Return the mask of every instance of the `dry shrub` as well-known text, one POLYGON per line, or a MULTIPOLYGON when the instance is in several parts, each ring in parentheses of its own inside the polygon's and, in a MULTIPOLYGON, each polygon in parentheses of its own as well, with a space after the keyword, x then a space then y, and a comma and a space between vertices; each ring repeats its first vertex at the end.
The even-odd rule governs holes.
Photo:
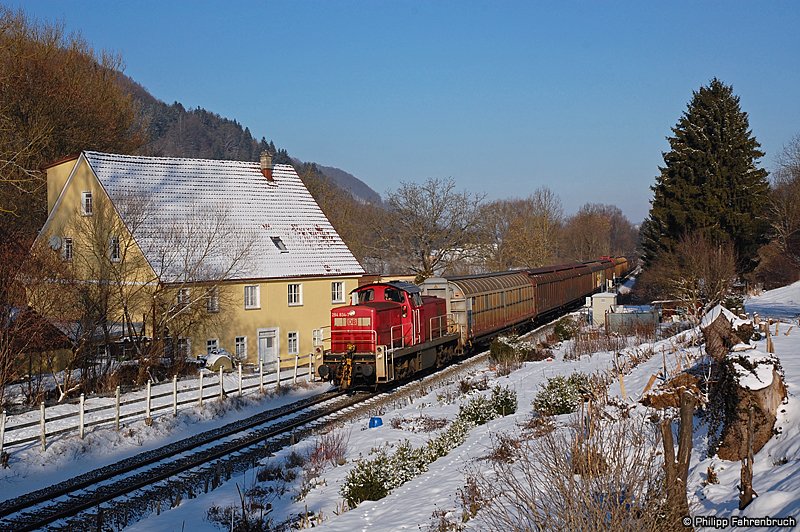
POLYGON ((323 434, 316 440, 314 447, 310 450, 308 455, 307 466, 314 471, 322 471, 326 465, 336 466, 344 464, 349 442, 349 433, 342 430, 335 430, 330 432, 323 434))
POLYGON ((554 431, 556 427, 551 416, 535 414, 521 427, 524 432, 534 438, 539 438, 554 431))
POLYGON ((594 423, 594 430, 587 436, 568 428, 546 433, 537 439, 523 441, 513 461, 492 461, 492 472, 472 474, 483 508, 476 517, 476 528, 491 530, 607 530, 640 532, 672 530, 667 513, 658 431, 643 417, 618 420, 600 419, 594 423), (575 475, 576 465, 591 458, 605 467, 595 467, 592 475, 575 475), (579 435, 584 443, 575 447, 574 443, 579 435))
POLYGON ((583 355, 592 354, 600 352, 611 352, 620 351, 628 346, 628 338, 614 334, 607 334, 602 330, 590 330, 585 332, 581 332, 576 335, 573 343, 567 347, 564 356, 565 360, 575 360, 583 355))
POLYGON ((521 443, 519 439, 507 434, 499 434, 492 436, 493 444, 491 451, 485 458, 487 460, 493 462, 512 462, 521 445, 521 443))

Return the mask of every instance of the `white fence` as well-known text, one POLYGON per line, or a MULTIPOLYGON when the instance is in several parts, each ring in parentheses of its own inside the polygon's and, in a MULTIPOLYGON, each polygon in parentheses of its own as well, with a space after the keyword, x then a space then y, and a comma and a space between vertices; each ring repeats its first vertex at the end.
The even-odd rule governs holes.
MULTIPOLYGON (((199 378, 179 381, 176 376, 169 382, 153 385, 149 380, 145 389, 126 394, 127 398, 121 399, 119 386, 114 397, 95 397, 85 398, 82 393, 77 403, 56 405, 46 408, 42 401, 37 418, 35 410, 14 416, 7 416, 5 411, 0 412, 0 454, 8 447, 39 441, 42 450, 46 449, 47 439, 53 436, 77 432, 82 440, 88 427, 113 425, 118 431, 123 423, 143 419, 149 424, 156 415, 171 414, 176 417, 178 410, 202 405, 205 400, 217 399, 221 400, 230 395, 263 394, 267 386, 280 387, 282 383, 296 383, 299 378, 313 379, 313 354, 294 356, 294 367, 265 371, 263 365, 250 374, 243 374, 241 363, 232 373, 224 374, 221 368, 217 375, 201 369, 199 378)), ((274 365, 286 364, 288 360, 284 359, 274 365)))

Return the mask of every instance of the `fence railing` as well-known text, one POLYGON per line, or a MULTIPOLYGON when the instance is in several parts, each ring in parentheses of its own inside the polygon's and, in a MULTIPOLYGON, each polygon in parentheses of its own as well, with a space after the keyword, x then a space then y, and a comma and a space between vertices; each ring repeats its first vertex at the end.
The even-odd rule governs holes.
POLYGON ((280 387, 282 383, 297 383, 299 378, 313 379, 313 354, 304 355, 294 355, 293 367, 288 367, 288 359, 280 359, 273 363, 274 368, 266 372, 260 363, 254 372, 245 375, 241 364, 232 372, 225 375, 221 367, 218 374, 201 370, 199 378, 180 381, 174 375, 171 382, 153 385, 149 380, 145 389, 129 393, 127 398, 123 399, 117 386, 114 397, 86 397, 82 393, 77 403, 56 405, 45 407, 44 402, 40 403, 38 420, 34 411, 8 417, 5 411, 0 412, 0 457, 6 448, 39 441, 42 451, 46 449, 47 441, 50 437, 77 432, 80 438, 84 439, 86 427, 113 425, 119 431, 123 423, 143 419, 148 424, 152 423, 153 418, 171 412, 173 416, 190 405, 202 406, 204 400, 217 399, 222 400, 229 395, 263 394, 267 386, 280 387))

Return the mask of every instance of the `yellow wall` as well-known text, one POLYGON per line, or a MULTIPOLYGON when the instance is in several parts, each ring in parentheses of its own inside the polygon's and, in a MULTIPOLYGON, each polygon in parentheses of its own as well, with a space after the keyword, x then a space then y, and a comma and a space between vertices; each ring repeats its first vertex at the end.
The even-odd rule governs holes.
MULTIPOLYGON (((86 162, 72 160, 48 169, 47 173, 48 185, 48 205, 52 201, 55 211, 51 213, 43 230, 37 239, 47 241, 52 236, 73 238, 73 264, 80 279, 97 277, 98 269, 92 244, 97 244, 102 252, 107 252, 109 235, 119 236, 120 240, 120 250, 125 262, 119 266, 131 283, 152 283, 156 281, 155 275, 135 241, 118 215, 110 199, 86 162), (82 192, 92 192, 93 212, 92 216, 83 216, 81 208, 82 192), (72 173, 72 177, 66 185, 61 182, 72 173)), ((63 240, 62 247, 57 253, 63 253, 63 240)))
POLYGON ((53 207, 61 192, 70 174, 76 163, 76 159, 71 159, 52 166, 47 169, 47 186, 48 208, 48 215, 52 211, 53 207))
POLYGON ((282 361, 289 357, 288 332, 299 332, 299 354, 303 356, 313 351, 313 330, 322 328, 325 341, 325 347, 329 347, 330 329, 330 308, 347 304, 350 291, 358 286, 358 276, 346 277, 302 278, 229 283, 220 289, 220 305, 221 323, 205 327, 191 338, 191 347, 194 354, 205 353, 208 339, 218 338, 218 345, 231 353, 235 353, 235 336, 247 337, 247 361, 253 363, 258 362, 258 329, 277 329, 276 339, 282 361), (246 285, 258 285, 260 294, 260 309, 244 309, 244 290, 246 285), (302 288, 302 305, 290 306, 288 302, 288 284, 300 284, 302 288), (344 282, 343 302, 333 303, 331 299, 331 282, 344 282))

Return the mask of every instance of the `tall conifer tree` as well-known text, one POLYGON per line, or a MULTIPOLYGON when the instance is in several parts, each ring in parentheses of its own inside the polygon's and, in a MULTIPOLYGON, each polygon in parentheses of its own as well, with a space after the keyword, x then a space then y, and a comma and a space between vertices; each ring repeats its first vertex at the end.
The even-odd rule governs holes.
POLYGON ((764 242, 768 225, 765 218, 769 189, 766 171, 756 165, 764 154, 750 129, 747 113, 741 111, 739 97, 734 95, 732 87, 716 79, 694 92, 686 111, 672 130, 674 135, 668 138, 671 150, 663 154, 665 164, 656 179, 650 213, 642 228, 642 241, 645 264, 649 267, 662 253, 671 251, 682 236, 699 231, 713 242, 731 241, 736 252, 739 272, 751 271, 758 247, 764 242))

